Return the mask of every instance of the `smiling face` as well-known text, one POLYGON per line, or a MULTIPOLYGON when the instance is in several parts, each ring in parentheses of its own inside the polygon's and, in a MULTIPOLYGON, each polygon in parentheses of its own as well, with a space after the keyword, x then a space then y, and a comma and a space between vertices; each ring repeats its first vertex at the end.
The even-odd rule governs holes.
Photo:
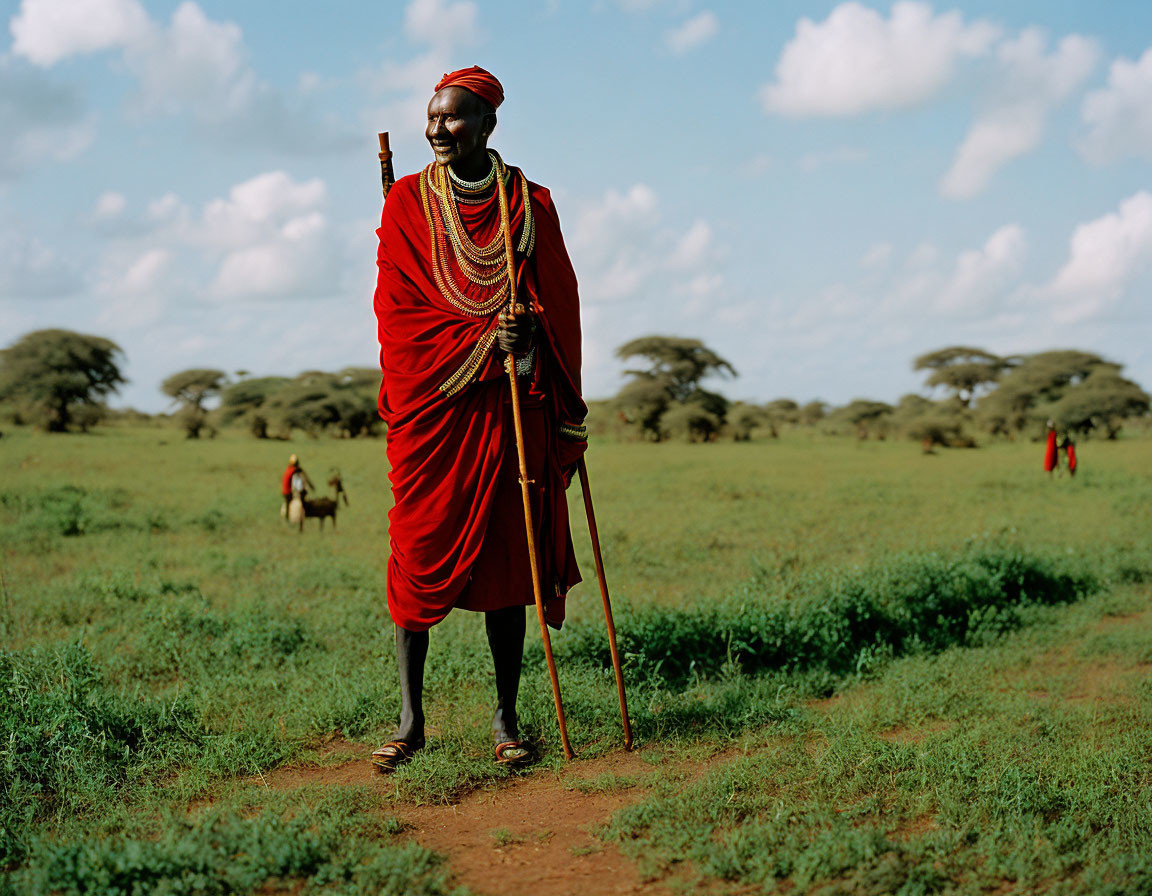
POLYGON ((459 176, 466 179, 475 179, 485 176, 490 166, 487 157, 487 140, 496 124, 495 111, 476 95, 460 87, 450 86, 435 93, 428 106, 427 138, 439 166, 450 165, 459 176))

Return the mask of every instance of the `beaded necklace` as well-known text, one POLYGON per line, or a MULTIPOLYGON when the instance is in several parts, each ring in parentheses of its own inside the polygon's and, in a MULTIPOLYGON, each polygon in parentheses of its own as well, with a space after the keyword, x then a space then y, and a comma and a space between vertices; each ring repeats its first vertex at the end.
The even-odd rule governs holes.
MULTIPOLYGON (((472 239, 459 215, 458 203, 472 204, 489 201, 489 197, 466 197, 461 194, 486 192, 498 176, 504 184, 511 179, 511 173, 498 154, 489 150, 492 167, 488 176, 480 181, 471 183, 460 180, 449 170, 431 163, 422 173, 419 180, 422 205, 429 228, 433 279, 445 300, 464 313, 476 317, 489 315, 509 299, 509 282, 507 277, 504 236, 510 226, 507 210, 502 204, 499 228, 489 244, 479 245, 472 239), (455 260, 455 267, 474 289, 461 291, 450 258, 455 260)), ((522 172, 518 172, 523 196, 524 220, 518 251, 529 256, 534 249, 535 229, 528 192, 528 184, 522 172)))
POLYGON ((476 193, 484 191, 491 186, 494 180, 496 169, 496 164, 490 152, 489 157, 491 165, 490 169, 487 175, 478 181, 471 182, 462 179, 452 170, 451 166, 447 166, 448 173, 454 187, 466 193, 476 193))

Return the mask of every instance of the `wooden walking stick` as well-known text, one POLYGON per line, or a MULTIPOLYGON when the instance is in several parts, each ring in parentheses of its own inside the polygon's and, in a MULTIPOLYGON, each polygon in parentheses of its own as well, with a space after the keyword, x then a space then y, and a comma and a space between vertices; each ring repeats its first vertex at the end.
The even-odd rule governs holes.
POLYGON ((595 517, 586 464, 583 455, 578 462, 578 469, 589 528, 596 572, 601 593, 607 628, 610 650, 617 686, 624 736, 624 746, 626 751, 632 750, 632 734, 628 712, 621 664, 617 645, 616 634, 595 517))
MULTIPOLYGON (((529 557, 534 597, 552 689, 562 744, 566 758, 572 759, 575 755, 569 740, 557 672, 554 660, 545 614, 540 578, 537 548, 532 516, 526 459, 517 374, 514 357, 509 353, 505 359, 505 368, 509 376, 511 390, 513 422, 515 433, 529 557)), ((496 177, 501 219, 503 225, 510 292, 509 311, 513 316, 524 313, 524 307, 516 303, 517 287, 511 232, 511 225, 506 188, 498 169, 496 177)), ((530 197, 524 196, 525 204, 530 197)))
POLYGON ((379 154, 383 194, 385 201, 395 179, 392 162, 392 153, 389 146, 389 137, 388 132, 379 132, 378 136, 380 149, 379 154))

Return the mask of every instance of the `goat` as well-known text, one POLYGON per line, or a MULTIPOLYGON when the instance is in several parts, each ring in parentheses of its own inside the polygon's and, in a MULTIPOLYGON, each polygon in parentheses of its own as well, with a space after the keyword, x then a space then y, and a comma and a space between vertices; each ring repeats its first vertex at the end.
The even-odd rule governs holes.
POLYGON ((346 507, 349 502, 339 473, 335 473, 328 481, 328 485, 334 489, 334 497, 321 497, 313 499, 308 499, 302 496, 298 491, 294 491, 288 510, 288 518, 290 522, 298 525, 299 531, 303 531, 304 522, 306 518, 313 517, 320 519, 320 528, 322 532, 324 518, 331 517, 334 530, 336 526, 336 519, 339 500, 342 496, 346 507))

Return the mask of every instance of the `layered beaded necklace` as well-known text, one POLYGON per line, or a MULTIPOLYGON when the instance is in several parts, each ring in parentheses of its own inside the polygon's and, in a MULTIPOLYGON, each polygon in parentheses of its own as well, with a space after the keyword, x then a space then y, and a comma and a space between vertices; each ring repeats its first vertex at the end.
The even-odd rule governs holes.
MULTIPOLYGON (((505 235, 511 225, 506 205, 501 201, 499 228, 489 243, 480 245, 473 241, 460 217, 458 204, 480 204, 491 200, 489 193, 497 177, 506 185, 510 179, 510 171, 495 151, 488 150, 492 165, 488 174, 479 181, 469 182, 457 177, 450 167, 431 164, 423 170, 419 180, 422 203, 430 234, 433 278, 442 296, 457 309, 471 316, 488 316, 509 300, 509 281, 505 248, 505 235), (468 282, 471 289, 461 290, 454 267, 468 282)), ((528 196, 528 184, 522 172, 518 172, 523 196, 524 222, 517 251, 529 256, 534 249, 535 227, 528 196)))

